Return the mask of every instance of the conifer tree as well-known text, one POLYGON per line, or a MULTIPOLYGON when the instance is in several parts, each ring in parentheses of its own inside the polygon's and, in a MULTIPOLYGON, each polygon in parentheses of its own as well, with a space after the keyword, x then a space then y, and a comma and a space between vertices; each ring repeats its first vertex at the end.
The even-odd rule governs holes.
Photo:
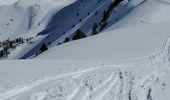
POLYGON ((80 31, 82 30, 77 30, 75 35, 73 36, 73 40, 76 40, 87 37, 84 32, 80 31))

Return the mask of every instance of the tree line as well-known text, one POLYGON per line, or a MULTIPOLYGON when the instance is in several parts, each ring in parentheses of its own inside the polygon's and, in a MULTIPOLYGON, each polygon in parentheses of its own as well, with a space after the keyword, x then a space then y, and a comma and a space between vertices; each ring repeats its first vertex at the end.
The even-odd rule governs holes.
POLYGON ((21 37, 11 40, 9 38, 6 40, 2 42, 0 40, 0 58, 4 58, 9 57, 7 56, 11 53, 9 52, 14 49, 21 44, 24 44, 22 43, 27 42, 33 39, 33 37, 28 38, 26 39, 22 39, 24 38, 21 37))

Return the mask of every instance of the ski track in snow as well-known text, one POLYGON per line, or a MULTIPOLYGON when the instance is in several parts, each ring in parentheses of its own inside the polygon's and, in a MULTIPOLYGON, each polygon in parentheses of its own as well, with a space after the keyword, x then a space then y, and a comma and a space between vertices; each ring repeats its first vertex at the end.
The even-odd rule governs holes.
POLYGON ((164 70, 159 69, 152 72, 151 75, 147 75, 134 84, 133 79, 134 79, 132 73, 128 72, 126 66, 117 66, 113 65, 115 66, 99 67, 93 68, 80 71, 66 74, 58 76, 59 77, 53 77, 39 81, 27 86, 25 86, 21 88, 16 89, 12 89, 0 94, 0 100, 107 100, 153 100, 152 97, 152 85, 156 83, 161 76, 164 75, 164 70))

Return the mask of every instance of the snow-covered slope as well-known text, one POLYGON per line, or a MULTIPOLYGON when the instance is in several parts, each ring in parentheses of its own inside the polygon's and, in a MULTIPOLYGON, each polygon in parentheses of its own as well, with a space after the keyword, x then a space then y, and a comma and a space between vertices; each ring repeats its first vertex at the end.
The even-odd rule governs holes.
MULTIPOLYGON (((168 22, 170 21, 169 17, 170 13, 170 1, 168 0, 137 0, 138 1, 134 0, 130 0, 132 1, 128 3, 128 7, 125 8, 129 11, 128 12, 125 17, 124 15, 123 18, 119 18, 119 16, 117 16, 117 18, 118 22, 107 29, 107 31, 119 28, 128 27, 137 25, 142 24, 151 24, 163 22, 168 22)), ((110 21, 113 22, 114 22, 115 18, 111 16, 110 21)))
POLYGON ((158 23, 160 24, 148 25, 141 25, 134 27, 127 28, 115 30, 113 31, 104 32, 98 35, 86 38, 81 40, 75 41, 58 46, 55 47, 51 49, 37 57, 37 59, 56 59, 61 60, 59 59, 76 60, 123 60, 139 58, 149 56, 153 53, 158 52, 163 42, 168 38, 170 34, 169 23, 158 23))
MULTIPOLYGON (((142 61, 140 60, 133 63, 126 64, 122 62, 121 64, 115 64, 115 62, 99 61, 72 61, 40 60, 15 61, 2 61, 0 69, 0 100, 61 100, 114 100, 112 99, 119 100, 137 100, 135 99, 144 100, 158 100, 162 99, 165 100, 169 100, 169 95, 170 91, 169 86, 169 61, 164 59, 160 59, 154 63, 150 63, 150 59, 146 59, 142 61)), ((164 53, 165 52, 170 49, 165 49, 164 53)), ((170 55, 165 55, 168 57, 170 55)), ((165 45, 169 46, 170 44, 165 45)))
POLYGON ((5 0, 7 1, 2 1, 0 7, 0 31, 1 29, 0 36, 0 40, 4 40, 8 38, 16 37, 20 34, 25 34, 32 30, 33 28, 36 35, 39 31, 35 30, 36 29, 38 29, 42 31, 44 28, 49 22, 52 16, 64 7, 71 4, 77 0, 52 0, 48 1, 40 0, 5 0), (10 5, 7 5, 8 4, 10 5))
MULTIPOLYGON (((103 15, 103 12, 107 10, 110 3, 116 1, 108 0, 85 0, 81 1, 77 0, 53 0, 49 1, 39 0, 23 0, 13 1, 8 0, 1 3, 0 12, 1 10, 0 17, 0 40, 6 40, 8 37, 13 39, 17 37, 22 37, 25 39, 32 37, 31 43, 29 42, 25 42, 21 45, 17 46, 16 49, 12 50, 8 56, 9 59, 25 59, 34 56, 38 52, 40 48, 43 43, 47 44, 50 48, 55 46, 59 43, 62 43, 67 36, 70 40, 78 29, 79 29, 86 33, 88 37, 91 33, 92 27, 94 23, 99 23, 100 27, 100 21, 103 15)), ((106 31, 111 31, 115 29, 138 25, 145 26, 143 25, 152 24, 149 26, 156 28, 155 25, 157 23, 169 23, 169 14, 170 8, 168 0, 123 0, 118 6, 114 8, 109 17, 107 21, 108 25, 104 29, 105 33, 110 33, 106 31)), ((124 36, 120 35, 119 38, 124 36)), ((100 47, 99 49, 103 50, 100 47)), ((145 27, 140 29, 144 29, 145 27)), ((159 25, 162 27, 164 26, 159 25)), ((133 36, 133 34, 130 35, 133 36)), ((116 43, 116 41, 113 42, 116 43)), ((140 34, 142 33, 137 33, 140 34)), ((124 44, 119 44, 122 45, 124 44)))
MULTIPOLYGON (((12 32, 15 30, 17 33, 22 34, 23 35, 13 35, 17 37, 21 36, 25 38, 33 37, 35 38, 31 40, 34 44, 30 46, 30 44, 28 43, 24 43, 24 46, 19 47, 20 51, 24 51, 22 54, 18 53, 19 51, 15 50, 14 49, 13 53, 15 56, 10 56, 9 54, 9 58, 16 59, 22 58, 23 59, 27 58, 31 56, 34 56, 39 49, 40 47, 43 43, 48 44, 50 44, 54 42, 57 43, 62 41, 67 37, 72 37, 76 31, 76 30, 80 29, 88 34, 89 36, 88 32, 91 31, 93 24, 100 21, 102 17, 104 10, 108 9, 108 6, 115 1, 109 0, 73 0, 65 0, 61 2, 60 0, 58 1, 53 1, 45 2, 40 0, 34 1, 24 1, 21 0, 10 6, 18 6, 18 5, 30 11, 28 12, 32 14, 28 14, 30 19, 26 20, 30 23, 29 24, 19 25, 14 25, 18 28, 14 28, 12 25, 11 28, 14 29, 12 32), (22 28, 25 33, 20 31, 19 33, 17 30, 21 28, 21 26, 25 28, 22 28), (37 41, 37 37, 39 40, 39 37, 44 37, 40 39, 38 43, 37 41), (23 50, 25 50, 25 48, 30 48, 26 51, 23 50), (44 10, 45 9, 47 9, 48 7, 48 11, 44 10), (49 8, 48 4, 49 4, 51 8, 49 8), (27 2, 31 2, 31 4, 29 3, 27 2), (46 7, 47 5, 47 8, 43 8, 46 7)), ((6 31, 3 33, 10 31, 9 33, 11 32, 8 27, 6 28, 2 28, 2 30, 6 31)), ((4 13, 2 16, 4 18, 9 14, 5 15, 4 13)), ((24 23, 21 19, 20 21, 16 21, 19 23, 20 22, 24 23)), ((10 37, 10 35, 4 34, 2 35, 7 35, 7 37, 10 37)), ((8 5, 7 8, 12 9, 8 5)), ((7 9, 3 10, 7 12, 7 9)), ((16 14, 16 16, 21 16, 17 14, 16 14)), ((23 17, 26 18, 28 17, 23 17)), ((2 20, 5 21, 7 20, 2 20)))
MULTIPOLYGON (((11 49, 8 59, 31 58, 28 60, 12 60, 0 61, 0 100, 169 100, 170 88, 169 71, 170 61, 170 21, 169 17, 170 5, 170 0, 124 0, 117 6, 113 10, 108 17, 107 24, 99 34, 92 36, 92 27, 94 23, 98 23, 101 28, 102 24, 100 22, 103 16, 103 12, 107 10, 111 2, 115 2, 115 0, 47 0, 3 0, 0 3, 0 31, 2 32, 0 35, 0 40, 4 40, 7 38, 15 38, 20 36, 24 38, 23 43, 19 44, 13 49, 11 49), (67 37, 71 39, 78 29, 86 33, 89 37, 82 39, 69 42, 58 45, 61 42, 67 37), (34 57, 36 52, 38 51, 43 43, 48 44, 48 50, 34 57), (29 36, 33 37, 28 40, 29 36)), ((0 51, 3 47, 3 42, 0 46, 0 51)))
MULTIPOLYGON (((117 22, 100 34, 96 36, 89 37, 85 39, 79 41, 75 41, 62 45, 53 48, 44 53, 38 57, 36 58, 39 59, 66 59, 71 60, 69 59, 82 60, 121 60, 130 59, 141 58, 152 55, 153 53, 158 52, 163 42, 164 41, 169 37, 170 29, 169 31, 169 26, 170 20, 168 16, 169 16, 170 6, 168 2, 170 2, 168 0, 164 1, 165 0, 159 1, 161 0, 143 0, 139 1, 133 0, 127 3, 125 2, 121 4, 120 8, 116 8, 116 13, 114 13, 110 16, 109 21, 114 22, 116 16, 120 15, 124 15, 124 17, 119 19, 118 22, 117 22), (126 9, 128 13, 123 13, 121 9, 126 9)), ((55 45, 58 43, 54 43, 55 45)))

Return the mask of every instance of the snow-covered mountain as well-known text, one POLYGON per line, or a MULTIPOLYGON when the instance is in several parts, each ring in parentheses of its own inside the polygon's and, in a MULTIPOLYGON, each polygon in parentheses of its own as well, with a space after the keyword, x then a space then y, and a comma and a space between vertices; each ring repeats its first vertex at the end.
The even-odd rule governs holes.
POLYGON ((44 43, 50 47, 54 45, 62 43, 66 39, 64 38, 68 38, 71 40, 77 30, 81 30, 81 31, 85 32, 86 36, 92 35, 92 29, 94 25, 98 25, 96 31, 103 31, 110 26, 119 20, 118 18, 124 17, 129 11, 137 5, 143 2, 141 1, 134 4, 134 1, 122 0, 114 0, 116 1, 110 0, 61 0, 63 1, 55 0, 45 2, 40 0, 32 1, 19 0, 14 2, 9 5, 1 5, 1 20, 1 40, 4 41, 9 40, 13 42, 16 38, 22 37, 25 41, 19 45, 15 45, 15 49, 9 50, 10 54, 8 52, 7 57, 10 59, 23 59, 31 57, 36 55, 40 48, 43 43, 44 43))
POLYGON ((2 59, 0 62, 0 100, 169 100, 170 86, 169 74, 170 58, 170 27, 170 0, 45 0, 1 0, 0 5, 0 59, 2 59), (17 59, 24 59, 22 60, 15 60, 17 59))

